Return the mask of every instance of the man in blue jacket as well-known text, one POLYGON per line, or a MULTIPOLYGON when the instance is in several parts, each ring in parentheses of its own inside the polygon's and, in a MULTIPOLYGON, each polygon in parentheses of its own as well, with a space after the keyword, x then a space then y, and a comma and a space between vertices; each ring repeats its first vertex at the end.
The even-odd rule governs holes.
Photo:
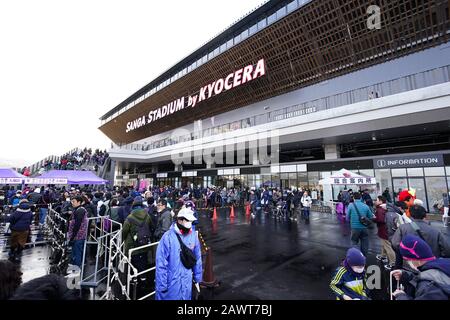
POLYGON ((350 220, 351 226, 351 237, 352 245, 356 247, 360 244, 361 252, 367 257, 368 250, 369 246, 369 239, 368 228, 360 222, 360 216, 363 217, 364 216, 371 220, 374 218, 373 214, 369 207, 364 203, 362 202, 360 193, 356 192, 353 196, 355 201, 348 206, 348 210, 347 219, 350 220))
POLYGON ((192 231, 192 222, 196 220, 192 211, 188 208, 184 208, 178 213, 176 223, 172 224, 171 228, 164 234, 159 243, 156 254, 156 288, 156 300, 192 300, 192 284, 194 279, 198 291, 199 289, 199 284, 202 280, 202 264, 200 243, 198 239, 197 233, 192 231), (178 236, 185 245, 194 253, 197 262, 192 269, 187 269, 181 261, 180 254, 181 248, 178 236))

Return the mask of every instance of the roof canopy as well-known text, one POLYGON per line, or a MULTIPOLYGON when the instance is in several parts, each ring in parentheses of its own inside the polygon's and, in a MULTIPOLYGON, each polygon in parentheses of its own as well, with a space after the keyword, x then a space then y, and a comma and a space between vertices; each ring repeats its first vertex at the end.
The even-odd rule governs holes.
POLYGON ((321 180, 319 182, 320 185, 324 185, 328 184, 335 185, 376 185, 376 178, 363 175, 360 175, 345 169, 341 169, 341 170, 329 177, 321 180))
POLYGON ((0 168, 0 184, 22 184, 22 179, 27 178, 14 170, 10 168, 0 168))
POLYGON ((42 175, 37 178, 46 179, 67 179, 67 184, 105 184, 109 182, 97 176, 93 172, 89 171, 69 170, 52 170, 42 174, 42 175))

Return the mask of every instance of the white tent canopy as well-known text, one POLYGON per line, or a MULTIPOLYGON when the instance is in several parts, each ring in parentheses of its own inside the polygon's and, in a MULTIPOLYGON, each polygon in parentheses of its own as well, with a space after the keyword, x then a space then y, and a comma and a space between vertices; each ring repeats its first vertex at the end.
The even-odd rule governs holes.
POLYGON ((339 171, 327 178, 325 178, 319 181, 319 185, 376 185, 376 178, 367 176, 360 175, 345 169, 338 170, 339 171))

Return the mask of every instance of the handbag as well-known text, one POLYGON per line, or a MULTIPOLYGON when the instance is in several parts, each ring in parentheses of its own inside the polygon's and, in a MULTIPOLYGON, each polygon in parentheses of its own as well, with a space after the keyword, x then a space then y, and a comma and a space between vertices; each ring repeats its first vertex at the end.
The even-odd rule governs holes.
POLYGON ((374 225, 372 221, 367 217, 360 214, 359 210, 355 204, 353 202, 353 205, 357 213, 359 218, 359 222, 363 225, 367 227, 369 229, 373 229, 374 225))
POLYGON ((176 235, 180 244, 180 250, 181 248, 180 255, 180 259, 182 263, 186 269, 191 269, 196 265, 197 261, 197 259, 194 254, 193 251, 188 248, 182 241, 178 233, 176 233, 176 235))

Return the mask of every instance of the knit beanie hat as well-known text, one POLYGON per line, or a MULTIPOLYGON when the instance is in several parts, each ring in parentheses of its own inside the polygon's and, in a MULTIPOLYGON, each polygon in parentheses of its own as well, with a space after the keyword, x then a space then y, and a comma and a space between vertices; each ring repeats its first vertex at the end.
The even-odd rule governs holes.
POLYGON ((406 235, 402 240, 400 244, 400 252, 404 260, 420 260, 431 261, 436 259, 429 245, 423 240, 419 237, 414 235, 406 235))
POLYGON ((351 248, 347 251, 346 260, 347 264, 351 267, 358 266, 364 266, 366 263, 366 258, 362 253, 361 251, 356 248, 351 248))
POLYGON ((140 196, 136 196, 133 201, 132 205, 135 206, 142 206, 143 204, 143 198, 140 196))

